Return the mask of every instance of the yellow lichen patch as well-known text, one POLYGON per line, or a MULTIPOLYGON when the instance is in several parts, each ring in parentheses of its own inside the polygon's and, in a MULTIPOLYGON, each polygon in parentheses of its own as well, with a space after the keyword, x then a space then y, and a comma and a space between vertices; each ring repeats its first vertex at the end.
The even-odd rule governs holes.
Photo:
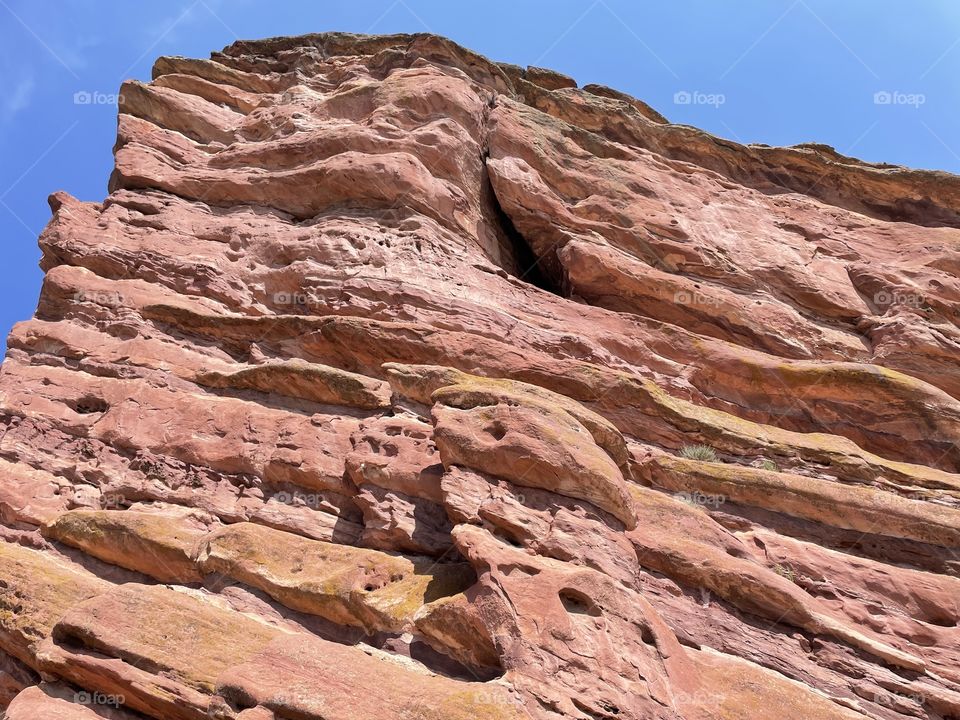
POLYGON ((672 396, 647 379, 630 378, 629 386, 611 402, 634 404, 659 417, 698 440, 735 454, 759 451, 771 456, 794 457, 831 466, 832 472, 852 480, 872 480, 881 475, 908 485, 960 492, 960 476, 925 466, 888 460, 864 450, 847 438, 823 433, 800 433, 750 421, 722 411, 700 406, 672 396))
POLYGON ((428 405, 432 402, 431 397, 433 392, 442 387, 457 384, 468 380, 474 376, 452 367, 428 365, 417 365, 389 362, 382 366, 391 385, 398 394, 420 403, 428 405))
POLYGON ((736 465, 690 460, 665 456, 651 460, 645 470, 656 484, 673 491, 700 492, 728 498, 737 503, 759 507, 841 528, 915 540, 945 547, 960 547, 960 510, 944 506, 906 498, 874 488, 736 465))
MULTIPOLYGON (((472 396, 474 402, 505 401, 516 401, 521 398, 526 402, 539 402, 546 407, 556 407, 568 413, 585 427, 593 435, 595 442, 606 450, 619 466, 623 466, 629 457, 625 441, 620 432, 610 421, 571 398, 537 385, 504 378, 490 378, 469 374, 453 368, 439 366, 386 363, 383 367, 391 383, 399 393, 424 404, 431 404, 439 400, 433 396, 436 391, 454 386, 464 393, 463 402, 471 402, 467 398, 472 396)), ((444 395, 452 401, 452 395, 444 395)))
POLYGON ((596 443, 605 450, 618 465, 624 467, 629 457, 625 441, 619 430, 609 421, 570 398, 537 386, 510 380, 481 378, 474 376, 453 385, 439 388, 431 396, 432 401, 463 409, 482 405, 502 403, 509 404, 525 404, 529 406, 542 408, 545 412, 565 412, 589 431, 596 443))
POLYGON ((499 655, 486 627, 480 619, 475 608, 462 592, 424 605, 416 614, 415 623, 417 628, 434 648, 453 657, 468 667, 483 669, 499 666, 499 655))
MULTIPOLYGON (((638 437, 671 445, 682 437, 684 442, 702 442, 732 454, 762 453, 771 457, 792 458, 831 466, 831 471, 847 479, 871 482, 879 476, 907 485, 960 492, 960 476, 933 468, 890 460, 866 451, 847 438, 823 433, 800 433, 744 419, 723 411, 698 405, 670 394, 649 379, 584 362, 571 362, 566 365, 562 379, 534 368, 517 371, 534 387, 555 395, 548 387, 562 392, 575 403, 589 403, 609 418, 618 430, 638 437)), ((432 392, 448 385, 459 383, 473 376, 453 368, 388 363, 383 366, 391 383, 399 393, 429 405, 432 392)))
POLYGON ((162 674, 201 692, 213 692, 218 676, 229 667, 247 661, 282 632, 245 615, 216 605, 197 596, 162 586, 127 584, 77 605, 65 614, 56 627, 57 637, 156 674, 162 674))
POLYGON ((161 581, 181 583, 198 581, 202 579, 193 562, 196 545, 206 532, 184 512, 162 513, 158 512, 73 510, 61 515, 43 528, 44 536, 74 546, 101 560, 149 575, 161 581))
POLYGON ((33 666, 35 644, 50 636, 51 632, 64 613, 76 604, 111 589, 112 585, 78 569, 70 568, 46 554, 6 542, 0 542, 0 649, 33 666))
POLYGON ((675 697, 677 708, 684 717, 701 715, 719 720, 740 720, 745 717, 754 720, 783 720, 787 718, 804 718, 808 720, 864 720, 865 715, 840 705, 821 693, 777 673, 744 660, 707 649, 700 651, 687 649, 688 656, 695 664, 702 689, 675 697))
POLYGON ((515 696, 500 682, 465 682, 430 673, 411 664, 377 653, 366 653, 355 648, 303 635, 292 635, 279 638, 251 661, 231 669, 220 678, 219 693, 225 697, 245 697, 285 718, 366 718, 383 717, 428 720, 518 720, 529 717, 515 696))
POLYGON ((483 688, 471 689, 453 693, 447 696, 435 706, 419 706, 417 717, 423 720, 451 720, 481 718, 488 720, 516 720, 527 717, 519 698, 512 698, 500 687, 493 686, 493 689, 483 688))
POLYGON ((238 523, 214 532, 206 541, 199 557, 203 572, 223 574, 262 590, 281 603, 299 611, 319 615, 337 623, 363 627, 369 632, 382 631, 398 632, 412 628, 413 614, 426 603, 461 591, 474 581, 473 571, 464 563, 443 564, 424 559, 415 560, 382 552, 314 540, 250 523, 238 523))
POLYGON ((893 399, 898 399, 920 404, 923 400, 952 402, 948 394, 924 381, 890 368, 875 364, 843 362, 814 362, 802 361, 782 362, 775 366, 776 378, 790 388, 797 391, 813 386, 825 389, 835 387, 844 390, 859 388, 861 392, 891 393, 893 399))
POLYGON ((391 406, 391 388, 386 382, 333 367, 308 362, 298 359, 292 359, 243 368, 233 373, 209 372, 199 373, 195 378, 198 383, 209 387, 253 390, 266 393, 273 393, 320 403, 376 410, 381 410, 391 406))

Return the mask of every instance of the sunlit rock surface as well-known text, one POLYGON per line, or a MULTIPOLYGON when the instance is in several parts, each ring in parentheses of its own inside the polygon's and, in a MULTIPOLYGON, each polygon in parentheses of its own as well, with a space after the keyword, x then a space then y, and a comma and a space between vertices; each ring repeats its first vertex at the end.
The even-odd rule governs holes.
POLYGON ((208 59, 160 58, 151 83, 124 83, 110 194, 101 204, 51 195, 52 219, 40 238, 46 277, 36 315, 13 329, 0 376, 0 696, 7 718, 289 720, 543 720, 960 718, 960 251, 960 180, 947 174, 867 164, 820 146, 743 146, 667 120, 640 100, 543 69, 497 64, 439 37, 326 34, 236 43, 208 59))

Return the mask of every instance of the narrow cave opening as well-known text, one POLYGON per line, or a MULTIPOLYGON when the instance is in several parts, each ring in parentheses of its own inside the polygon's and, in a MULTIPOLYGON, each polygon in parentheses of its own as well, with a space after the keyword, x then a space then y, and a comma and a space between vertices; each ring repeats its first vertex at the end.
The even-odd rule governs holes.
POLYGON ((527 241, 516 228, 511 219, 503 210, 497 201, 494 194, 494 203, 498 225, 506 237, 515 259, 517 270, 515 277, 536 287, 552 294, 563 297, 562 289, 549 278, 544 270, 543 261, 539 259, 527 241))
POLYGON ((599 609, 591 598, 579 591, 568 588, 564 588, 559 591, 559 598, 565 610, 572 615, 586 615, 598 618, 601 614, 599 609))
POLYGON ((547 258, 539 258, 524 236, 518 231, 509 215, 503 209, 488 176, 486 176, 486 194, 494 212, 494 219, 506 240, 507 246, 513 257, 516 268, 516 272, 509 273, 514 277, 547 292, 561 297, 565 297, 562 287, 551 279, 546 271, 547 258))
POLYGON ((108 411, 110 406, 104 399, 88 394, 80 398, 66 403, 73 411, 79 414, 102 414, 108 411))

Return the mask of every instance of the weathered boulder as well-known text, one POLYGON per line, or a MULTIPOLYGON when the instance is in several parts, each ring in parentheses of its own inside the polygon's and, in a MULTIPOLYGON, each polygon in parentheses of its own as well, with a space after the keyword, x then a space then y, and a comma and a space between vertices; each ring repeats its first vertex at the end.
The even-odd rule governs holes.
POLYGON ((586 500, 615 516, 629 528, 636 526, 624 478, 616 463, 595 441, 585 426, 561 407, 525 397, 521 394, 475 391, 472 386, 455 385, 435 391, 433 416, 435 440, 445 467, 460 466, 471 468, 506 479, 514 484, 549 490, 565 496, 586 500))
POLYGON ((336 623, 361 626, 369 631, 401 632, 410 629, 414 615, 425 603, 460 592, 473 582, 473 572, 462 563, 440 563, 424 558, 416 559, 303 538, 252 523, 239 523, 213 532, 204 541, 197 560, 204 573, 213 573, 242 581, 265 592, 288 607, 322 616, 336 623))

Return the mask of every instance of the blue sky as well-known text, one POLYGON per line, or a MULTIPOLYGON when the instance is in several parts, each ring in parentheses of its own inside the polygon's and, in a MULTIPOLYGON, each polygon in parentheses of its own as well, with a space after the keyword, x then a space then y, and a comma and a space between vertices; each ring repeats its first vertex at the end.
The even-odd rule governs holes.
POLYGON ((112 164, 116 107, 109 101, 125 78, 149 79, 153 59, 164 54, 204 57, 235 39, 332 30, 379 33, 427 31, 445 35, 493 59, 554 68, 574 76, 580 83, 599 82, 643 98, 673 121, 691 124, 732 139, 776 145, 818 141, 867 160, 960 172, 960 2, 956 0, 623 0, 268 0, 173 0, 152 3, 115 0, 0 0, 0 338, 5 338, 12 324, 33 314, 40 284, 36 238, 49 217, 46 195, 61 188, 84 200, 102 201, 112 164))

